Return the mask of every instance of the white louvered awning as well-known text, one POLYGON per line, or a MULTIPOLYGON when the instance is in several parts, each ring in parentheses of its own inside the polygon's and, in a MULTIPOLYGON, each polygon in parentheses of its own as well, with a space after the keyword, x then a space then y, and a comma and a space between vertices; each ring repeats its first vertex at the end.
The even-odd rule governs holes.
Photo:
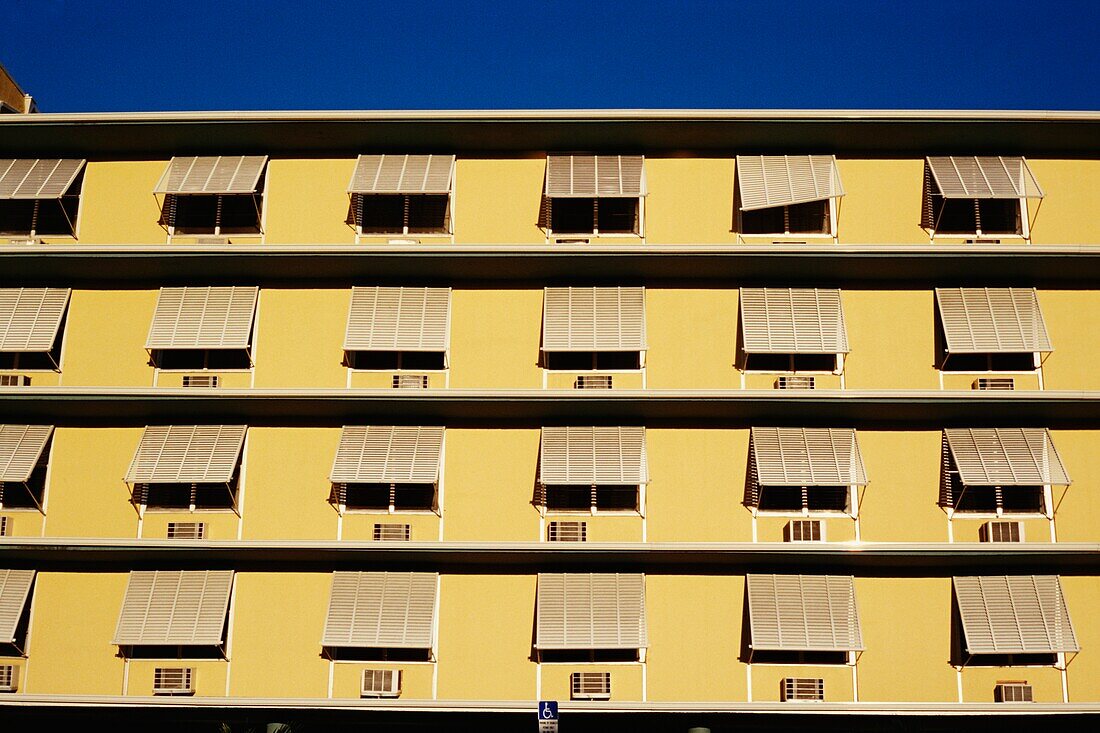
POLYGON ((52 350, 70 299, 71 290, 66 288, 1 288, 0 293, 0 352, 48 352, 52 350))
POLYGON ((995 353, 1052 352, 1053 348, 1038 301, 1037 291, 1033 288, 937 288, 934 293, 948 353, 995 353))
POLYGON ((329 606, 321 644, 330 647, 432 649, 433 633, 439 574, 420 572, 356 572, 338 571, 334 573, 329 606))
POLYGON ((223 636, 234 573, 230 570, 207 571, 201 570, 131 571, 112 645, 220 645, 224 640, 223 636))
POLYGON ((227 286, 223 287, 167 287, 160 290, 146 345, 151 350, 188 349, 248 349, 251 343, 253 321, 259 292, 258 287, 227 286))
POLYGON ((742 210, 747 211, 842 197, 845 193, 834 155, 781 155, 776 156, 737 156, 736 163, 738 188, 742 210))
POLYGON ((751 431, 752 458, 758 485, 763 486, 806 486, 867 485, 868 481, 855 430, 850 428, 795 428, 753 427, 751 431))
POLYGON ((0 643, 10 644, 15 642, 18 628, 31 588, 35 575, 35 570, 0 569, 0 643))
POLYGON ((945 198, 980 199, 1000 199, 1043 198, 1043 193, 1025 158, 1018 156, 929 156, 927 162, 939 194, 945 198))
POLYGON ((639 649, 648 647, 645 599, 645 576, 641 574, 609 573, 539 573, 537 585, 536 648, 542 650, 565 649, 639 649))
POLYGON ((1026 576, 974 576, 953 578, 954 591, 963 628, 965 650, 971 654, 1015 654, 1076 652, 1080 650, 1063 593, 1059 576, 1026 576))
POLYGON ((66 193, 85 165, 86 161, 82 159, 0 159, 0 200, 23 199, 59 199, 66 193))
POLYGON ((451 289, 436 287, 353 287, 344 346, 345 351, 446 351, 449 346, 451 289))
POLYGON ((251 194, 257 191, 259 179, 267 162, 267 156, 194 156, 190 157, 173 157, 154 189, 154 194, 251 194))
POLYGON ((5 424, 0 426, 0 482, 24 482, 28 481, 44 450, 53 431, 53 426, 37 425, 21 425, 5 424))
POLYGON ((750 574, 746 576, 750 621, 751 646, 754 651, 804 651, 837 652, 860 651, 864 648, 852 576, 816 575, 764 575, 750 574))
POLYGON ((826 354, 849 353, 849 348, 840 292, 836 289, 740 288, 740 312, 743 346, 745 354, 764 353, 779 353, 826 354))
POLYGON ((542 347, 544 351, 640 351, 646 349, 645 287, 547 287, 544 292, 543 326, 542 347))
POLYGON ((950 452, 963 484, 969 486, 1030 486, 1042 484, 1068 486, 1071 482, 1047 429, 1041 428, 948 428, 945 433, 950 452))
POLYGON ((247 428, 243 425, 175 425, 146 427, 137 450, 124 479, 126 483, 224 483, 231 480, 238 466, 247 428))
POLYGON ((344 426, 330 477, 333 483, 437 483, 439 475, 444 433, 443 426, 344 426))
POLYGON ((645 431, 641 426, 597 427, 543 427, 541 437, 539 468, 539 481, 544 485, 593 485, 640 484, 649 483, 645 431))
POLYGON ((590 198, 599 197, 634 198, 647 195, 643 155, 566 155, 552 154, 547 156, 545 195, 552 198, 590 198))
POLYGON ((452 192, 455 163, 455 155, 373 155, 359 155, 348 190, 352 194, 448 194, 452 192))

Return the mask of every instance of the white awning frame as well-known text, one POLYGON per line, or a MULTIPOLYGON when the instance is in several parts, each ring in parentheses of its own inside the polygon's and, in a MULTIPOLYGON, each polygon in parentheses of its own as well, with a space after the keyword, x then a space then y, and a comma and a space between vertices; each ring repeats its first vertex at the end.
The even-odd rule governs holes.
POLYGON ((84 169, 87 161, 83 159, 2 159, 0 163, 0 200, 56 200, 69 196, 79 196, 79 194, 67 194, 68 190, 84 169), (24 164, 29 160, 29 165, 24 164))
POLYGON ((362 154, 357 157, 356 166, 347 189, 348 195, 453 195, 457 155, 381 154, 362 154))
POLYGON ((746 156, 738 155, 736 159, 737 179, 741 211, 751 211, 831 199, 839 199, 845 195, 838 168, 835 155, 808 155, 746 156))
POLYGON ((548 154, 544 188, 544 196, 548 198, 644 198, 648 195, 645 171, 645 157, 641 155, 548 154))

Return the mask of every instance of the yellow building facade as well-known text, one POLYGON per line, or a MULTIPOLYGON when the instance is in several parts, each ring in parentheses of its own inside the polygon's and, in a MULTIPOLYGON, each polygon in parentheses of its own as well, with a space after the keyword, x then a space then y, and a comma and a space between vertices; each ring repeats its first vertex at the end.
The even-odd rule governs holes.
POLYGON ((871 727, 883 711, 913 718, 1100 714, 1100 627, 1090 617, 1100 599, 1099 452, 1100 223, 1090 205, 1100 187, 1095 115, 1008 113, 589 113, 20 115, 0 119, 0 631, 0 715, 99 710, 193 720, 269 719, 437 727, 447 721, 498 729, 531 724, 539 700, 555 700, 575 729, 794 726, 808 708, 871 727))

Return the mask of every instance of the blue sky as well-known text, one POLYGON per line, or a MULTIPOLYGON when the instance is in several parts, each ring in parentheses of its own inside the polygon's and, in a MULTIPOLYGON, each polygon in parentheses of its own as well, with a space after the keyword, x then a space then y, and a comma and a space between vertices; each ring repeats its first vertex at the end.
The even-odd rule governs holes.
POLYGON ((116 2, 49 0, 0 1, 0 60, 46 112, 89 111, 256 109, 691 108, 899 108, 1100 109, 1100 2, 1015 2, 711 2, 559 0, 555 2, 258 2, 116 2))

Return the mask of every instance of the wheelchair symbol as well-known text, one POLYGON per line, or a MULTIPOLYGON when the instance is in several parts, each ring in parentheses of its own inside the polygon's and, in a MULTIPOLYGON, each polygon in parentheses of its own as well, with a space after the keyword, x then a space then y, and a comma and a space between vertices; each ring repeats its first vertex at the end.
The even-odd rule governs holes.
POLYGON ((558 704, 554 701, 544 701, 539 703, 539 716, 540 720, 558 720, 558 704))

